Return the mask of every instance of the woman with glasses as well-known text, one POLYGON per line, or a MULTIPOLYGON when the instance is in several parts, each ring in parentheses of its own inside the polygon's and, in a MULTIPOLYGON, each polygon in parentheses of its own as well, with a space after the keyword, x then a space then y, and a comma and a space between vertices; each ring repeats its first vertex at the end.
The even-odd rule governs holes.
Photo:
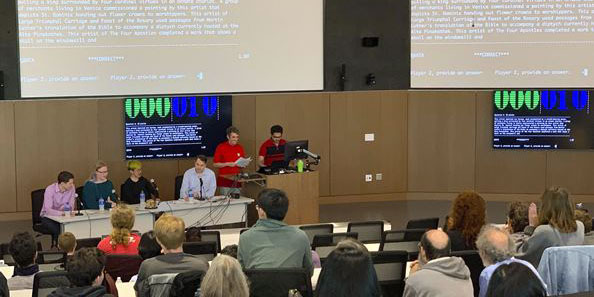
POLYGON ((107 179, 108 175, 108 168, 106 163, 102 161, 98 161, 95 166, 95 171, 91 175, 90 179, 85 183, 83 193, 83 200, 86 209, 99 209, 99 200, 103 198, 105 210, 111 208, 115 202, 115 197, 114 188, 112 182, 107 179))

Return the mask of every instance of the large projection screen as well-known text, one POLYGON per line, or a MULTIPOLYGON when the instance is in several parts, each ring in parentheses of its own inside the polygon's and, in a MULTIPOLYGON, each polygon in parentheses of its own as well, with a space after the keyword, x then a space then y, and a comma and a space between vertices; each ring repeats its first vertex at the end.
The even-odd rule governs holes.
POLYGON ((594 87, 594 17, 594 0, 411 0, 411 88, 502 88, 525 87, 594 87))
POLYGON ((21 97, 54 97, 150 94, 221 93, 265 91, 323 90, 323 1, 319 0, 57 0, 18 0, 19 42, 20 53, 21 97))

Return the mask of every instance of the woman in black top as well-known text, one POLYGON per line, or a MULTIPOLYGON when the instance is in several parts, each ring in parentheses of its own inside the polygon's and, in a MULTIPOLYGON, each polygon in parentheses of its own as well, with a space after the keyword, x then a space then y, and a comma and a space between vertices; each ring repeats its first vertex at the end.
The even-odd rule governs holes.
POLYGON ((133 160, 129 161, 127 165, 131 175, 130 176, 121 187, 121 197, 123 201, 129 204, 138 204, 140 201, 140 193, 144 192, 146 201, 147 200, 151 199, 151 195, 158 196, 156 190, 151 183, 151 182, 142 176, 142 166, 141 161, 133 160))

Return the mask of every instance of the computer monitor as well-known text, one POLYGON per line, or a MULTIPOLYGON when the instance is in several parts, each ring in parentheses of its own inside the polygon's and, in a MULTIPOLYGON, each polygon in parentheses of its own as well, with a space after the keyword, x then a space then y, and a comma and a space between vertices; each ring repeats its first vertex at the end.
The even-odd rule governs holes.
POLYGON ((285 145, 284 156, 284 161, 288 164, 291 160, 299 158, 306 158, 307 156, 306 154, 302 153, 298 153, 297 150, 299 148, 308 150, 308 140, 299 140, 297 141, 293 141, 287 142, 285 145))

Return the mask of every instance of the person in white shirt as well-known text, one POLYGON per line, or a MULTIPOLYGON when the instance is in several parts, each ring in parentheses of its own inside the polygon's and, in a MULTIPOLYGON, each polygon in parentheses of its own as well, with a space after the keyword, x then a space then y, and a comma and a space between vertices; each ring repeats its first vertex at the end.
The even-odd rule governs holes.
POLYGON ((216 177, 213 171, 206 167, 207 159, 204 155, 199 155, 196 159, 194 168, 188 169, 184 174, 179 197, 187 201, 191 198, 205 199, 213 197, 217 188, 216 177))

